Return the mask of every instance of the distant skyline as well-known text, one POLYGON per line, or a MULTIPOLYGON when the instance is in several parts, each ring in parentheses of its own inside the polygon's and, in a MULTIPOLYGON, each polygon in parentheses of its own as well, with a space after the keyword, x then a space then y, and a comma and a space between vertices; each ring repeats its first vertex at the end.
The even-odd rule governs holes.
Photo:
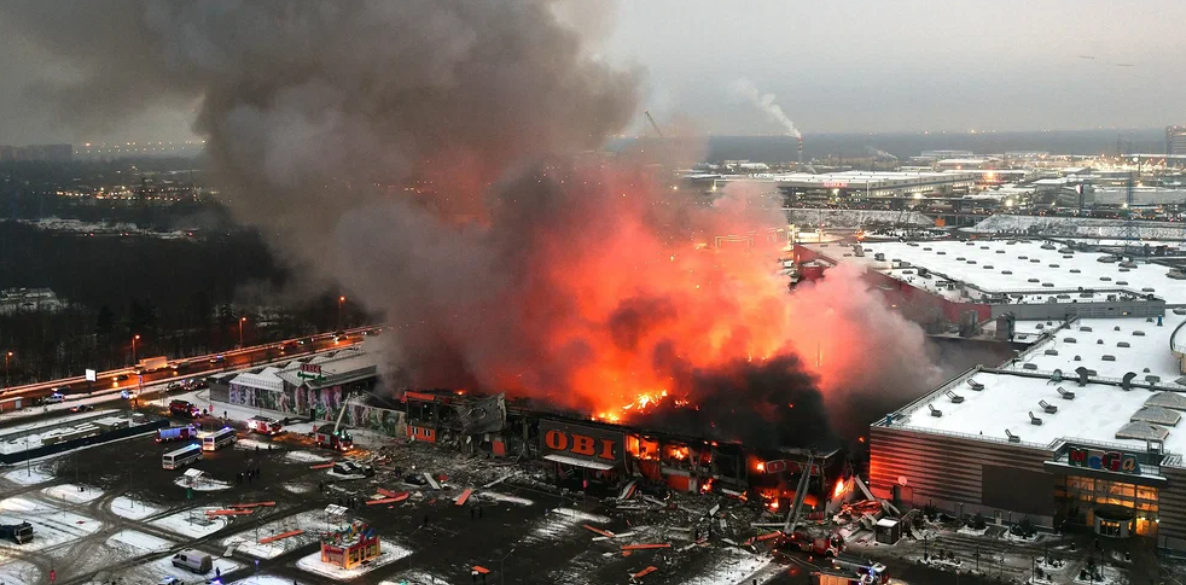
MULTIPOLYGON (((645 73, 639 115, 627 132, 643 131, 642 109, 648 110, 665 123, 718 135, 773 134, 779 129, 764 113, 729 90, 741 78, 769 94, 805 134, 838 133, 939 132, 1157 128, 1186 122, 1186 38, 1180 24, 1186 21, 1186 2, 1163 0, 1141 3, 1139 11, 1102 0, 1070 0, 970 2, 851 0, 825 4, 763 0, 731 4, 701 0, 648 0, 620 3, 610 18, 588 18, 580 8, 572 19, 592 37, 587 51, 621 67, 640 67, 645 73)), ((75 77, 77 72, 0 21, 0 117, 0 144, 16 145, 51 142, 180 141, 198 139, 189 128, 198 103, 153 108, 125 121, 112 121, 101 128, 65 128, 36 95, 36 88, 75 77)))

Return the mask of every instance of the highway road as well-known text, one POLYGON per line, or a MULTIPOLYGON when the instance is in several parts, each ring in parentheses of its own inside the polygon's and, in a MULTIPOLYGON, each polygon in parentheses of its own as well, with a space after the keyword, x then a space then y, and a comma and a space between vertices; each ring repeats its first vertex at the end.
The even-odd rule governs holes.
POLYGON ((169 359, 169 367, 149 372, 139 372, 132 367, 98 373, 94 382, 87 381, 84 375, 0 389, 0 401, 16 397, 35 399, 59 392, 68 398, 74 395, 87 395, 104 391, 116 392, 125 389, 135 389, 145 385, 175 379, 198 377, 284 359, 289 357, 296 358, 336 347, 346 347, 360 343, 367 336, 377 334, 382 326, 366 326, 341 331, 342 335, 335 333, 323 333, 208 355, 169 359))

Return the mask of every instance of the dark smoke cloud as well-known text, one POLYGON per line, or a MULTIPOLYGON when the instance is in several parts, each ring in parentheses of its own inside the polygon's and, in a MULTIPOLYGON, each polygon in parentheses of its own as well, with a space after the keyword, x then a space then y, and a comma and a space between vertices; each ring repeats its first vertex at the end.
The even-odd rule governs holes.
POLYGON ((108 126, 156 104, 197 104, 195 126, 225 183, 234 187, 227 199, 241 219, 264 225, 283 249, 332 273, 325 252, 343 214, 401 192, 412 177, 439 195, 431 204, 457 216, 481 216, 482 191, 509 169, 547 154, 575 152, 600 146, 605 136, 622 128, 634 114, 638 74, 613 70, 582 55, 580 37, 556 21, 551 1, 382 0, 339 2, 300 0, 231 1, 227 0, 106 0, 102 2, 51 2, 15 0, 0 4, 0 18, 8 34, 21 34, 77 68, 73 82, 40 87, 40 97, 54 102, 64 122, 79 127, 108 126))
POLYGON ((638 421, 642 425, 695 436, 707 436, 724 441, 737 441, 753 445, 817 447, 822 449, 836 446, 825 403, 814 376, 807 372, 796 356, 786 355, 760 363, 738 362, 706 371, 685 366, 681 394, 689 399, 689 406, 680 406, 672 399, 663 401, 638 421))

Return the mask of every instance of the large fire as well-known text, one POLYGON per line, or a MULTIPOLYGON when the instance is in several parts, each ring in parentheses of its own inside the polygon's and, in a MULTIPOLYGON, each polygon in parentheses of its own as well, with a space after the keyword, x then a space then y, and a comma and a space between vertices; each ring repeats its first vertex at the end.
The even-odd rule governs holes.
POLYGON ((726 420, 807 421, 777 428, 827 425, 821 402, 863 376, 885 378, 869 370, 871 361, 916 366, 918 359, 903 359, 901 352, 921 347, 921 337, 868 292, 856 273, 839 267, 820 282, 790 289, 780 260, 790 257, 783 211, 765 195, 742 188, 729 189, 710 206, 696 203, 693 195, 663 187, 641 169, 597 164, 567 170, 555 167, 499 189, 480 224, 448 225, 456 240, 430 241, 444 249, 425 270, 429 283, 411 279, 384 290, 409 299, 391 303, 392 321, 400 324, 399 350, 413 385, 465 387, 537 398, 610 422, 627 422, 678 411, 690 425, 707 431, 726 420), (443 284, 430 282, 441 271, 448 274, 443 284), (466 290, 457 291, 445 284, 465 282, 466 290))

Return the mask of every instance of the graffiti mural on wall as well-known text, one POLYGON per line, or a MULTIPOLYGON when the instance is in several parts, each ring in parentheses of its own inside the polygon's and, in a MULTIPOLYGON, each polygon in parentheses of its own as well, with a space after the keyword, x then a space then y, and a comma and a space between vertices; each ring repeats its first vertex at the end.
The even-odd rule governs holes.
POLYGON ((396 437, 406 436, 404 412, 349 403, 343 421, 348 427, 368 429, 387 436, 396 437))
POLYGON ((329 420, 335 416, 342 404, 342 390, 339 385, 327 388, 309 388, 301 387, 296 390, 295 401, 299 413, 306 414, 312 409, 314 417, 321 420, 329 420))

